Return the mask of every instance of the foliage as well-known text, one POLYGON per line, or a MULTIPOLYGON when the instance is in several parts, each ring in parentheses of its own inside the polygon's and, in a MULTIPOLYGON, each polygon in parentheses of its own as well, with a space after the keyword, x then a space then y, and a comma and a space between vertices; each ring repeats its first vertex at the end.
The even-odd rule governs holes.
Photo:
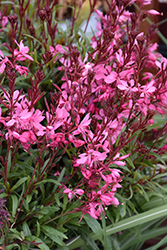
MULTIPOLYGON (((156 52, 157 44, 151 43, 156 31, 156 26, 152 23, 147 35, 140 31, 140 24, 143 19, 160 13, 153 10, 144 11, 144 6, 151 2, 147 0, 125 0, 108 2, 110 11, 104 16, 98 9, 98 31, 90 41, 76 22, 77 16, 73 16, 71 24, 67 23, 67 28, 64 32, 56 18, 59 6, 57 1, 1 1, 0 37, 0 87, 1 91, 0 102, 0 152, 1 176, 0 183, 2 187, 0 195, 0 243, 3 249, 40 249, 45 250, 58 248, 66 250, 81 247, 85 250, 84 243, 92 249, 100 249, 101 245, 105 249, 140 249, 145 240, 161 235, 165 232, 166 227, 160 227, 160 218, 166 215, 166 147, 167 124, 165 119, 167 91, 167 60, 156 52), (141 12, 130 13, 127 8, 136 1, 141 12)), ((166 236, 153 248, 156 249, 167 242, 166 236)), ((91 6, 90 16, 93 13, 96 1, 91 6)))

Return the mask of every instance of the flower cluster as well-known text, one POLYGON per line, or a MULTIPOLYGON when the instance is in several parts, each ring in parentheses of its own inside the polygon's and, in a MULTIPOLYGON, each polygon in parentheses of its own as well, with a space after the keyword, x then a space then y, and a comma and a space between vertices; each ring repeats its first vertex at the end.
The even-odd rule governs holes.
MULTIPOLYGON (((137 14, 127 12, 126 7, 135 1, 119 1, 119 5, 113 0, 110 7, 112 12, 104 16, 99 10, 96 11, 99 17, 97 27, 98 31, 91 41, 91 51, 82 56, 75 44, 67 46, 56 45, 55 48, 50 45, 50 51, 46 50, 43 60, 46 64, 53 59, 53 63, 60 63, 59 71, 63 72, 62 83, 60 87, 53 83, 56 90, 50 94, 50 103, 45 98, 46 112, 36 108, 36 104, 42 96, 39 87, 39 81, 44 78, 39 72, 35 77, 35 84, 31 81, 33 89, 29 89, 27 96, 23 91, 14 90, 15 70, 22 75, 27 76, 29 69, 17 62, 34 61, 28 53, 29 49, 21 40, 20 45, 15 39, 15 44, 20 49, 14 49, 11 56, 4 56, 0 50, 0 74, 6 73, 9 80, 9 92, 0 86, 3 92, 1 98, 0 121, 2 128, 1 137, 6 140, 11 147, 21 144, 24 150, 29 150, 32 145, 37 145, 37 148, 44 148, 50 152, 61 152, 62 156, 75 147, 75 152, 71 157, 71 170, 66 177, 67 181, 58 188, 57 192, 61 191, 63 195, 68 195, 69 200, 79 199, 81 203, 80 209, 83 214, 87 213, 97 220, 106 207, 110 205, 119 206, 119 201, 116 196, 117 191, 123 178, 122 168, 126 166, 126 160, 132 153, 125 150, 129 142, 131 142, 136 131, 141 131, 154 122, 152 118, 155 113, 163 114, 166 107, 167 87, 167 70, 167 61, 159 53, 155 53, 157 44, 151 44, 151 36, 154 28, 151 26, 147 36, 139 32, 139 27, 143 15, 158 14, 153 11, 144 12, 144 10, 137 14), (74 177, 79 180, 75 187, 72 181, 74 177), (4 106, 8 112, 3 111, 4 106)), ((150 1, 137 1, 142 6, 150 3, 150 1)), ((140 143, 136 142, 133 147, 137 147, 140 143)))
MULTIPOLYGON (((19 74, 24 75, 26 77, 29 71, 27 67, 18 64, 18 62, 26 61, 24 60, 28 59, 32 61, 33 61, 33 59, 30 55, 26 54, 29 52, 29 48, 26 46, 24 46, 22 39, 19 45, 16 40, 15 43, 19 46, 19 50, 15 49, 14 51, 14 55, 12 56, 12 60, 8 60, 10 59, 6 56, 4 56, 2 51, 0 49, 0 73, 2 74, 6 68, 6 71, 12 68, 19 72, 19 74)), ((5 43, 4 45, 6 45, 5 43)))

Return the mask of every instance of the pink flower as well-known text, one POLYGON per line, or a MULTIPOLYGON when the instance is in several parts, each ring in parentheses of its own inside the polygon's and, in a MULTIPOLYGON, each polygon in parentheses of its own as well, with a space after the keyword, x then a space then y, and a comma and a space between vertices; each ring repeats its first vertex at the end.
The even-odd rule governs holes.
POLYGON ((96 209, 96 208, 99 204, 100 206, 100 203, 94 202, 90 202, 85 208, 85 213, 87 213, 93 218, 98 219, 100 216, 100 212, 102 212, 96 209))
POLYGON ((88 179, 89 180, 92 174, 91 175, 91 171, 90 171, 83 167, 82 169, 81 167, 81 171, 82 175, 86 178, 84 179, 88 179))
POLYGON ((29 72, 28 68, 24 66, 16 65, 15 64, 15 68, 22 76, 23 74, 25 78, 28 74, 27 72, 29 72))
POLYGON ((99 171, 101 175, 101 176, 105 182, 111 184, 109 183, 113 184, 111 183, 117 183, 118 179, 120 178, 120 174, 118 173, 122 173, 120 170, 116 169, 110 169, 108 170, 112 173, 110 174, 103 174, 104 170, 100 171, 99 171))
MULTIPOLYGON (((8 17, 7 16, 4 16, 2 17, 2 21, 1 20, 2 28, 5 28, 6 24, 8 23, 8 17)), ((0 16, 1 17, 1 15, 0 16)), ((0 13, 1 14, 1 13, 0 13)))
MULTIPOLYGON (((91 136, 91 134, 92 134, 90 129, 89 128, 90 122, 91 124, 91 119, 89 119, 89 114, 87 114, 84 118, 80 123, 81 124, 77 124, 77 129, 73 131, 73 133, 71 134, 75 135, 82 134, 84 140, 87 141, 86 136, 87 134, 91 136)), ((79 119, 80 119, 78 115, 76 122, 78 123, 79 119)))
POLYGON ((20 61, 24 61, 24 60, 28 59, 32 61, 34 61, 34 59, 26 53, 30 52, 29 51, 29 49, 26 45, 25 47, 22 41, 24 40, 19 41, 21 42, 20 43, 19 45, 15 39, 15 43, 18 45, 19 49, 19 52, 16 48, 14 51, 14 55, 16 56, 16 60, 20 61))
POLYGON ((152 15, 161 15, 161 13, 153 9, 149 10, 148 9, 148 13, 152 15))
POLYGON ((6 66, 6 61, 7 63, 8 59, 7 57, 4 57, 3 53, 0 49, 0 73, 1 75, 4 71, 6 66))
POLYGON ((108 83, 113 83, 116 79, 117 81, 117 78, 118 74, 114 71, 112 71, 109 75, 105 77, 105 82, 108 83))
POLYGON ((152 79, 151 82, 143 86, 141 86, 141 90, 142 92, 140 96, 143 97, 144 97, 144 95, 148 96, 152 93, 155 92, 156 88, 156 87, 153 86, 154 82, 152 79))
POLYGON ((57 108, 56 113, 56 118, 59 119, 64 119, 68 117, 69 115, 69 114, 65 108, 57 108))
POLYGON ((153 0, 132 0, 128 3, 131 4, 132 4, 136 1, 141 4, 143 5, 147 5, 151 4, 151 1, 153 0))
POLYGON ((74 197, 80 198, 76 195, 78 194, 80 196, 85 192, 81 189, 76 189, 72 191, 71 189, 67 188, 63 191, 63 193, 67 193, 68 195, 68 197, 70 200, 74 197))
POLYGON ((134 81, 132 78, 129 83, 125 81, 120 81, 120 83, 116 86, 121 90, 125 90, 127 92, 137 92, 138 90, 139 89, 134 86, 134 81))

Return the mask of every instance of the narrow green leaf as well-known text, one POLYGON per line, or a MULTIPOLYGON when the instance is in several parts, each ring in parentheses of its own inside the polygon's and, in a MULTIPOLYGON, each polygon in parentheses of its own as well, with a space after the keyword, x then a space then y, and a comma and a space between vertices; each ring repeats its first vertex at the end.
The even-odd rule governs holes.
POLYGON ((154 152, 151 152, 147 155, 151 155, 156 156, 156 160, 157 159, 164 165, 166 165, 165 161, 164 161, 160 155, 154 152))
POLYGON ((83 217, 88 225, 92 230, 96 236, 98 240, 99 239, 103 244, 103 231, 100 224, 97 220, 93 218, 88 214, 87 214, 83 217))
POLYGON ((103 231, 102 236, 103 236, 102 241, 101 241, 104 246, 104 249, 107 250, 108 250, 108 247, 106 233, 106 220, 105 216, 103 212, 101 212, 101 216, 102 226, 102 233, 103 231))
POLYGON ((11 193, 16 189, 23 183, 27 180, 27 177, 24 177, 18 181, 10 190, 11 193))
POLYGON ((35 63, 39 64, 38 60, 37 59, 37 51, 38 50, 34 49, 34 59, 35 63))
POLYGON ((51 239, 56 243, 63 246, 67 246, 66 245, 62 240, 61 238, 67 239, 67 236, 61 232, 57 230, 52 227, 48 226, 41 226, 42 231, 46 234, 45 235, 51 239))
POLYGON ((66 168, 64 167, 61 172, 56 182, 56 180, 50 181, 51 182, 55 183, 56 185, 54 187, 52 191, 54 193, 56 191, 57 187, 61 185, 62 180, 66 170, 66 168), (56 183, 57 183, 58 184, 56 184, 56 183))
POLYGON ((9 149, 9 151, 7 163, 7 171, 9 174, 11 167, 11 149, 9 149))
POLYGON ((23 244, 21 244, 21 250, 29 250, 29 248, 23 244))
POLYGON ((142 232, 140 239, 139 240, 138 234, 136 237, 134 234, 134 237, 130 237, 128 241, 127 242, 127 243, 121 245, 121 250, 129 249, 131 246, 135 245, 137 241, 145 242, 146 240, 153 239, 161 235, 162 235, 166 234, 167 230, 167 227, 163 227, 159 228, 151 229, 145 232, 142 232))
POLYGON ((23 224, 23 228, 24 236, 28 236, 31 235, 31 231, 26 221, 24 221, 23 224))
POLYGON ((11 234, 13 238, 20 239, 18 240, 22 241, 22 238, 20 232, 19 232, 15 229, 14 228, 10 228, 10 232, 12 232, 12 234, 11 234))
POLYGON ((149 202, 147 202, 143 205, 141 207, 144 211, 152 208, 161 206, 162 205, 167 204, 167 196, 165 196, 161 198, 159 197, 152 197, 149 202))
POLYGON ((38 238, 40 234, 40 225, 38 221, 37 222, 37 233, 36 237, 38 238))
POLYGON ((47 179, 47 182, 53 183, 59 186, 63 185, 60 183, 60 182, 53 179, 47 179))
POLYGON ((52 207, 46 206, 48 207, 43 207, 39 212, 39 213, 44 214, 50 215, 54 213, 60 209, 59 207, 52 207))
MULTIPOLYGON (((126 158, 125 159, 125 160, 131 167, 135 169, 135 167, 130 157, 130 156, 126 158)), ((123 149, 121 151, 120 149, 120 153, 123 155, 126 155, 126 153, 123 149)))
POLYGON ((39 40, 32 36, 28 34, 24 34, 24 36, 26 36, 32 39, 33 40, 37 41, 39 44, 43 46, 43 45, 39 40))
POLYGON ((20 246, 17 244, 12 244, 7 246, 6 245, 5 250, 11 250, 15 247, 18 247, 18 250, 20 250, 20 246))
POLYGON ((162 246, 167 243, 167 236, 165 236, 160 242, 159 241, 157 245, 156 243, 156 245, 152 247, 152 250, 156 250, 160 248, 162 246))
POLYGON ((19 202, 18 197, 15 195, 11 195, 12 203, 12 216, 14 217, 17 211, 18 206, 19 202))
POLYGON ((48 158, 44 163, 42 169, 41 170, 41 174, 42 172, 45 168, 50 160, 50 158, 48 158))
POLYGON ((137 185, 140 189, 142 194, 147 202, 149 201, 149 198, 146 192, 143 187, 143 186, 138 183, 137 185))
POLYGON ((154 177, 153 176, 153 180, 160 179, 163 177, 166 177, 167 175, 166 173, 161 173, 163 174, 159 174, 154 177))
POLYGON ((37 243, 39 243, 38 248, 42 250, 50 250, 50 248, 39 238, 35 238, 37 237, 30 235, 32 236, 29 236, 25 237, 25 240, 30 241, 28 242, 35 241, 37 243))
POLYGON ((66 170, 66 168, 63 168, 59 176, 57 181, 60 182, 61 182, 66 170))
POLYGON ((26 201, 28 205, 32 199, 32 195, 26 195, 26 201))
POLYGON ((9 195, 5 193, 1 193, 0 196, 0 198, 3 198, 8 196, 9 195))
MULTIPOLYGON (((111 226, 107 226, 106 229, 106 235, 111 235, 124 230, 137 226, 162 217, 167 215, 167 205, 163 205, 163 206, 158 207, 150 210, 146 212, 138 214, 126 219, 120 221, 116 223, 111 226)), ((75 239, 68 244, 69 250, 71 250, 82 246, 86 244, 85 243, 82 239, 83 238, 79 237, 75 239)), ((94 233, 91 235, 94 240, 97 240, 97 238, 95 234, 94 233)))

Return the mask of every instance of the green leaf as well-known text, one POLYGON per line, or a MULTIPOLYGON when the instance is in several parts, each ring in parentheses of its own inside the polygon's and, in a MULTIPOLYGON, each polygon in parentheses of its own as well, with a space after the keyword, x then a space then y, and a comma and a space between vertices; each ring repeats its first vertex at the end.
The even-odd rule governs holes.
POLYGON ((41 226, 42 231, 44 232, 47 237, 48 237, 56 243, 62 246, 66 246, 66 245, 62 240, 61 238, 66 239, 67 239, 67 236, 61 232, 57 230, 52 227, 48 226, 41 226))
POLYGON ((96 236, 98 240, 99 239, 103 244, 103 231, 100 224, 97 220, 93 218, 88 214, 87 214, 83 217, 88 225, 92 230, 96 236))
MULTIPOLYGON (((158 207, 150 210, 146 212, 138 214, 126 219, 120 221, 110 226, 107 226, 106 229, 106 235, 111 235, 127 229, 129 229, 136 226, 141 225, 150 221, 166 216, 167 212, 167 205, 163 205, 163 206, 158 207)), ((82 246, 86 244, 85 243, 81 238, 80 236, 72 241, 72 243, 67 244, 69 248, 69 250, 71 250, 82 246)), ((91 236, 94 240, 97 240, 96 234, 92 233, 91 236)))
POLYGON ((161 173, 163 174, 159 174, 155 176, 152 178, 153 180, 160 179, 163 177, 166 177, 167 175, 167 173, 161 173))
POLYGON ((56 191, 57 187, 61 185, 62 180, 66 170, 66 168, 64 167, 61 172, 59 177, 58 178, 56 182, 56 180, 54 181, 55 180, 51 181, 53 180, 49 181, 52 182, 56 184, 53 189, 52 192, 54 193, 56 191), (57 185, 56 183, 57 181, 57 185), (58 183, 59 183, 59 184, 58 185, 58 183))
POLYGON ((22 238, 20 232, 19 233, 16 229, 10 228, 10 232, 12 232, 12 237, 20 240, 21 242, 22 240, 22 238))
POLYGON ((0 196, 0 198, 3 198, 8 196, 9 195, 5 193, 1 193, 0 196))
POLYGON ((39 213, 44 214, 50 215, 54 213, 60 209, 59 207, 52 207, 46 206, 48 207, 43 207, 39 212, 39 213))
POLYGON ((69 202, 67 194, 64 194, 63 199, 63 207, 62 205, 63 211, 66 209, 67 205, 69 202))
POLYGON ((42 169, 41 170, 41 174, 42 172, 45 168, 49 162, 50 160, 50 158, 48 158, 44 163, 42 169))
POLYGON ((162 205, 167 204, 167 196, 165 196, 161 198, 159 197, 151 197, 150 201, 145 203, 145 204, 140 207, 144 210, 144 211, 152 208, 161 206, 162 205))
POLYGON ((5 250, 11 250, 15 247, 18 247, 18 250, 20 250, 20 246, 17 244, 12 244, 7 246, 6 245, 5 250))
MULTIPOLYGON (((167 230, 167 227, 162 227, 160 228, 149 229, 148 231, 144 232, 143 231, 140 237, 140 240, 138 236, 139 235, 135 235, 131 237, 129 237, 129 239, 125 243, 121 245, 121 250, 127 249, 127 250, 132 246, 136 244, 136 242, 142 241, 140 242, 145 242, 146 240, 153 239, 161 235, 166 234, 167 230)), ((152 250, 152 248, 150 249, 152 250)))
POLYGON ((21 250, 29 250, 28 246, 26 246, 23 244, 21 244, 21 250))
POLYGON ((37 41, 39 44, 43 46, 43 45, 39 40, 32 36, 28 34, 24 34, 24 36, 26 36, 32 39, 33 40, 37 41))
POLYGON ((9 174, 11 167, 11 149, 9 149, 9 151, 7 163, 7 171, 9 174))
POLYGON ((39 64, 38 60, 37 59, 37 51, 38 50, 34 49, 34 62, 38 64, 39 64))
POLYGON ((19 202, 18 197, 15 195, 11 195, 12 203, 12 216, 14 217, 17 211, 18 206, 19 202))
POLYGON ((57 181, 60 182, 61 182, 66 170, 66 168, 63 168, 59 176, 57 181))
POLYGON ((16 189, 23 183, 27 180, 27 177, 24 177, 18 181, 10 190, 11 193, 16 189))
POLYGON ((141 191, 141 193, 144 197, 147 202, 149 201, 149 198, 146 192, 143 187, 143 186, 138 183, 137 185, 141 191))
MULTIPOLYGON (((125 160, 134 170, 135 168, 135 167, 130 157, 126 157, 128 158, 125 158, 125 160)), ((126 152, 122 149, 121 148, 120 152, 122 155, 126 155, 126 152)), ((129 170, 129 172, 130 172, 130 171, 129 170)))
POLYGON ((164 161, 160 155, 154 152, 151 152, 147 155, 152 155, 156 156, 156 160, 157 159, 164 165, 166 165, 165 161, 164 161))
POLYGON ((35 238, 37 237, 30 235, 32 236, 29 236, 25 237, 25 240, 30 241, 28 242, 35 241, 37 243, 39 243, 38 248, 42 250, 50 250, 50 248, 39 238, 35 238))
POLYGON ((53 179, 47 179, 47 183, 50 182, 48 183, 53 183, 59 186, 63 185, 60 183, 60 182, 53 179))
POLYGON ((24 221, 23 224, 23 228, 24 236, 28 236, 31 235, 31 231, 26 221, 24 221))
POLYGON ((37 222, 37 236, 36 237, 38 238, 40 234, 40 225, 38 221, 37 222))
POLYGON ((29 204, 32 199, 32 195, 26 195, 26 203, 29 204))
POLYGON ((162 246, 167 243, 167 236, 165 236, 160 242, 159 241, 157 245, 156 243, 155 247, 154 245, 151 250, 156 250, 160 248, 162 246))

